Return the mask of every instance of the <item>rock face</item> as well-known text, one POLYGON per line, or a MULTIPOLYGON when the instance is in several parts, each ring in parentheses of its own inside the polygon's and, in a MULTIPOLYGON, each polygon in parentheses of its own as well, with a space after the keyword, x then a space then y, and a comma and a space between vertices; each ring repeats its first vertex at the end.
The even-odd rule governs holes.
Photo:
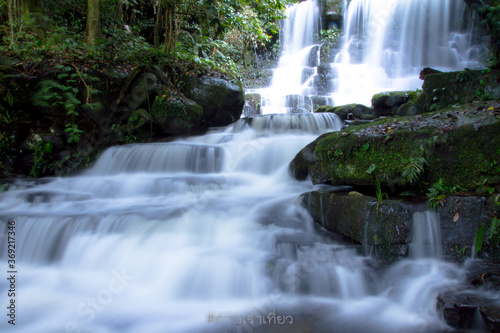
POLYGON ((374 188, 377 179, 384 190, 393 193, 403 190, 416 190, 429 188, 439 180, 448 187, 459 186, 463 189, 475 190, 483 186, 497 186, 500 181, 500 155, 498 151, 500 144, 500 119, 491 116, 485 117, 483 112, 491 109, 491 113, 500 114, 500 109, 485 107, 478 110, 464 111, 460 109, 443 113, 433 113, 425 116, 378 120, 368 125, 364 125, 322 135, 300 152, 292 161, 290 165, 291 174, 303 180, 307 175, 311 176, 313 183, 325 183, 336 185, 369 186, 374 188), (416 178, 412 180, 408 175, 412 173, 416 178), (366 172, 371 168, 372 173, 366 172))
POLYGON ((397 113, 402 116, 409 115, 414 115, 443 109, 453 105, 468 103, 479 99, 486 100, 496 100, 500 99, 500 69, 492 70, 488 69, 478 70, 473 70, 465 69, 465 71, 441 73, 428 71, 429 74, 424 75, 423 91, 418 96, 402 106, 398 109, 397 113))
POLYGON ((240 118, 242 113, 243 107, 245 102, 243 89, 229 82, 224 80, 205 76, 200 78, 190 78, 186 92, 186 97, 199 104, 203 109, 202 122, 215 126, 225 126, 230 124, 240 118))
POLYGON ((340 195, 317 191, 307 193, 302 196, 302 203, 310 213, 314 221, 330 232, 341 235, 355 243, 363 245, 368 250, 374 249, 375 257, 384 262, 391 262, 407 255, 408 248, 407 244, 410 231, 410 209, 404 204, 397 201, 388 200, 378 204, 375 198, 359 195, 340 195))
POLYGON ((441 233, 444 255, 449 258, 458 256, 469 257, 472 255, 472 249, 477 228, 481 225, 481 221, 486 219, 485 212, 485 202, 486 198, 470 196, 472 197, 449 196, 444 199, 444 204, 439 208, 441 233))
POLYGON ((463 290, 450 290, 442 293, 438 296, 436 308, 442 314, 447 324, 456 329, 469 329, 478 328, 482 319, 483 325, 491 332, 498 332, 500 329, 500 302, 491 296, 489 297, 484 294, 479 294, 473 289, 467 289, 463 290))
MULTIPOLYGON (((301 196, 301 202, 308 211, 316 224, 333 233, 340 235, 356 244, 360 244, 382 262, 390 262, 407 256, 409 247, 412 241, 412 231, 414 222, 412 217, 414 212, 426 207, 394 200, 384 200, 379 204, 374 197, 364 196, 351 191, 350 195, 315 191, 306 193, 301 196)), ((438 207, 437 213, 442 241, 441 245, 444 258, 450 261, 461 261, 472 256, 472 249, 475 239, 476 231, 483 221, 490 217, 485 210, 486 197, 470 196, 446 196, 443 206, 438 207)), ((498 278, 498 272, 493 272, 486 277, 488 283, 495 284, 498 278)))

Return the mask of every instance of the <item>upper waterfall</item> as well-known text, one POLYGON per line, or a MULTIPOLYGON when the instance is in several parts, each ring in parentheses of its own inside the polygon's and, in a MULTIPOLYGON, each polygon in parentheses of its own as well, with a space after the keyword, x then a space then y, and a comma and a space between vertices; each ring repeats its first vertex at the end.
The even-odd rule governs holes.
POLYGON ((333 65, 336 74, 334 100, 337 105, 355 102, 369 104, 373 94, 383 91, 404 90, 413 90, 421 87, 422 83, 418 76, 423 67, 430 67, 443 71, 452 71, 480 67, 482 58, 486 52, 486 46, 476 32, 475 17, 469 10, 464 1, 448 0, 429 1, 425 0, 352 0, 345 14, 342 46, 333 65))
POLYGON ((316 0, 308 0, 289 6, 286 10, 286 19, 281 22, 281 34, 282 52, 278 66, 274 71, 271 86, 262 91, 262 114, 281 113, 295 113, 312 112, 312 102, 310 98, 304 98, 300 95, 310 95, 307 91, 308 82, 316 72, 316 68, 319 64, 319 46, 315 44, 315 36, 319 31, 320 22, 319 7, 316 0))

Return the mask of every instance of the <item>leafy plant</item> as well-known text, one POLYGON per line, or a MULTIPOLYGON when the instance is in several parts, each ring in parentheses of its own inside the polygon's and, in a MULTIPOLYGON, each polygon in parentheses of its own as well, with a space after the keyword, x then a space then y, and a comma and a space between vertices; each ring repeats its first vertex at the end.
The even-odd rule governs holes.
POLYGON ((438 209, 439 205, 443 206, 445 201, 446 196, 450 193, 455 193, 461 190, 460 186, 456 186, 450 187, 445 184, 441 177, 437 182, 432 185, 428 190, 427 196, 429 205, 434 209, 438 209))
POLYGON ((424 167, 427 163, 426 159, 423 157, 417 157, 415 158, 410 158, 407 165, 404 169, 402 173, 402 177, 403 177, 406 183, 408 183, 413 184, 417 182, 423 172, 424 168, 424 167))
POLYGON ((40 136, 36 134, 33 134, 28 142, 29 148, 34 151, 34 158, 33 165, 30 171, 29 176, 38 177, 51 167, 51 159, 47 157, 52 151, 52 145, 49 141, 42 140, 40 136))
POLYGON ((480 226, 476 230, 474 243, 475 245, 475 249, 476 253, 480 253, 482 251, 485 239, 487 239, 489 243, 494 249, 498 249, 500 242, 500 219, 494 217, 489 220, 490 224, 488 228, 487 222, 483 221, 480 226))
POLYGON ((70 143, 70 144, 74 142, 77 143, 80 141, 80 136, 83 132, 84 131, 80 130, 76 124, 66 124, 65 127, 65 131, 68 135, 68 143, 70 143))
POLYGON ((387 193, 382 193, 380 178, 379 179, 378 175, 372 173, 376 170, 376 166, 375 164, 371 164, 370 166, 365 172, 371 175, 373 174, 375 178, 376 186, 377 209, 377 213, 380 204, 385 199, 383 198, 388 199, 388 197, 387 193))

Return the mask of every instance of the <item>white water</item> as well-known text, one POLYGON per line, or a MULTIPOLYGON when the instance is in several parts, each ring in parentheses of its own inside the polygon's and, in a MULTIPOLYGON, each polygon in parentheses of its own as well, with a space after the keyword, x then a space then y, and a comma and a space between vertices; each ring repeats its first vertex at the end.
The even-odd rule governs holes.
POLYGON ((423 212, 414 212, 412 220, 412 243, 410 247, 410 255, 414 258, 435 258, 442 259, 442 249, 441 232, 438 213, 430 211, 425 211, 423 212))
POLYGON ((308 0, 288 7, 285 14, 287 18, 281 23, 281 33, 282 53, 278 66, 274 71, 271 86, 258 92, 262 94, 262 114, 283 113, 294 113, 307 111, 312 112, 312 101, 304 96, 309 95, 308 87, 313 76, 316 72, 316 67, 319 63, 319 54, 314 37, 319 31, 319 8, 316 0, 308 0))
POLYGON ((443 71, 452 71, 482 66, 483 57, 487 51, 484 43, 473 40, 475 26, 471 18, 477 20, 469 11, 464 1, 460 0, 352 0, 345 15, 343 45, 333 66, 337 76, 335 83, 336 90, 333 96, 336 105, 355 103, 370 105, 372 96, 378 92, 401 90, 414 90, 421 87, 422 82, 418 77, 421 70, 425 67, 431 67, 443 71))
MULTIPOLYGON (((435 297, 439 289, 460 282, 462 271, 455 266, 432 259, 402 262, 383 275, 371 271, 368 258, 358 255, 355 249, 317 234, 306 211, 295 203, 300 193, 314 189, 310 182, 297 182, 290 179, 287 171, 288 163, 299 150, 314 139, 325 120, 322 115, 308 115, 308 122, 293 121, 300 115, 275 115, 257 119, 253 124, 237 124, 211 134, 175 143, 131 145, 111 148, 104 153, 93 168, 78 177, 58 178, 39 186, 13 189, 0 195, 1 230, 7 232, 7 220, 16 220, 16 297, 17 313, 15 329, 3 318, 0 322, 1 332, 94 332, 99 333, 148 332, 273 332, 270 325, 240 325, 214 324, 217 315, 265 316, 274 311, 278 315, 293 317, 295 324, 288 326, 287 332, 302 332, 304 325, 313 325, 312 332, 331 332, 332 325, 343 332, 421 332, 422 326, 431 331, 447 327, 434 310, 435 297), (282 117, 278 133, 272 128, 278 117, 282 117), (214 323, 207 323, 209 313, 214 315, 214 323)), ((7 304, 9 284, 5 278, 0 281, 1 304, 7 304)), ((7 263, 6 239, 2 237, 1 262, 7 263)), ((331 119, 329 130, 339 129, 339 119, 331 119)))

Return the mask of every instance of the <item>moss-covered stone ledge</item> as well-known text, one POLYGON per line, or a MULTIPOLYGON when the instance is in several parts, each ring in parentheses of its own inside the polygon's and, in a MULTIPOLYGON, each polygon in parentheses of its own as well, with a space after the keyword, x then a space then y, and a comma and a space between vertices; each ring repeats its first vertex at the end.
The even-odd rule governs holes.
POLYGON ((382 190, 392 194, 404 191, 412 191, 425 194, 427 189, 438 181, 450 188, 455 187, 465 191, 479 191, 487 187, 500 189, 500 102, 489 103, 476 103, 418 116, 380 119, 369 124, 345 129, 341 131, 324 134, 302 150, 290 164, 290 172, 296 179, 303 180, 310 176, 313 183, 324 183, 334 185, 347 185, 374 188, 379 181, 382 190))
POLYGON ((344 195, 315 191, 302 194, 302 203, 310 213, 315 223, 329 231, 342 236, 356 244, 361 244, 367 252, 372 252, 376 258, 383 262, 388 263, 406 256, 408 251, 408 241, 410 229, 410 211, 407 205, 399 201, 387 200, 379 204, 374 197, 360 195, 344 195))
MULTIPOLYGON (((356 244, 361 244, 365 255, 371 255, 383 263, 389 263, 409 255, 409 248, 414 236, 415 223, 422 223, 421 219, 414 219, 414 212, 429 210, 424 202, 415 202, 395 200, 384 200, 379 203, 376 198, 362 195, 356 192, 355 195, 320 191, 307 192, 301 196, 301 203, 306 208, 317 225, 356 244)), ((495 209, 500 208, 500 203, 491 202, 495 196, 489 198, 480 196, 455 196, 445 196, 440 205, 435 209, 441 237, 441 247, 444 258, 450 261, 461 261, 471 257, 477 237, 484 237, 485 242, 481 249, 475 249, 481 259, 498 259, 499 245, 491 241, 490 232, 498 233, 500 230, 492 231, 490 220, 500 218, 495 209), (484 225, 487 231, 482 235, 479 230, 484 225)))

